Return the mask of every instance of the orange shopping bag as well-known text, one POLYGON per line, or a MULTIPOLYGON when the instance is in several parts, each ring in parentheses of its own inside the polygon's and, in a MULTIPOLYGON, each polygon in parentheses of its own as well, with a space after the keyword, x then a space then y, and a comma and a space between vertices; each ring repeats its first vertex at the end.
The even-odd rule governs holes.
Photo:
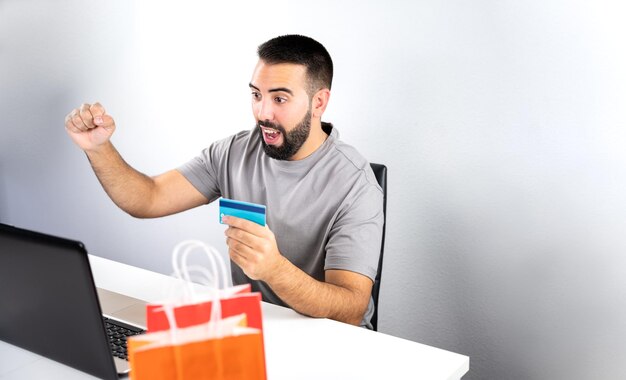
POLYGON ((250 293, 250 286, 226 287, 226 269, 221 255, 212 248, 199 241, 185 241, 176 246, 171 258, 176 277, 182 280, 184 294, 160 303, 147 306, 148 333, 128 340, 129 359, 131 368, 131 378, 140 380, 149 379, 266 379, 260 293, 250 293), (208 256, 213 272, 201 267, 187 265, 187 257, 196 249, 200 249, 208 256), (193 271, 202 273, 206 285, 204 294, 200 294, 190 281, 190 275, 193 271), (221 276, 217 276, 219 268, 221 276))
POLYGON ((266 379, 266 371, 262 336, 259 330, 251 328, 234 325, 234 321, 245 324, 245 316, 240 315, 209 323, 209 325, 217 323, 219 332, 212 332, 206 324, 157 332, 134 336, 128 339, 129 358, 131 370, 130 375, 132 380, 184 380, 188 379, 199 380, 248 380, 266 379))

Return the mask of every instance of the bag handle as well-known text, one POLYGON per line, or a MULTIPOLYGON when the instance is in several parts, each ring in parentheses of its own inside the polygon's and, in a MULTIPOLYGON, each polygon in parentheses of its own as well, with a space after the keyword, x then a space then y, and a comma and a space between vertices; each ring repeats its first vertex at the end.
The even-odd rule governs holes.
POLYGON ((218 290, 228 287, 226 266, 220 253, 214 248, 198 240, 185 240, 175 246, 172 256, 172 265, 175 277, 186 282, 187 295, 194 301, 196 294, 191 282, 190 272, 195 272, 200 273, 205 280, 202 284, 207 285, 213 289, 218 290), (203 267, 196 265, 187 265, 189 255, 199 248, 208 257, 210 264, 210 271, 203 267), (215 276, 219 272, 219 276, 215 276))
MULTIPOLYGON (((172 265, 174 269, 174 273, 177 278, 185 282, 185 295, 192 300, 196 300, 196 293, 193 287, 191 280, 190 272, 199 272, 209 283, 213 291, 211 292, 212 298, 211 318, 208 324, 209 333, 214 336, 221 336, 221 330, 218 326, 222 316, 220 298, 220 289, 227 287, 227 275, 226 266, 222 257, 216 249, 198 240, 185 240, 175 246, 172 256, 172 265), (212 272, 201 266, 187 264, 189 255, 199 249, 206 255, 209 260, 212 272), (219 271, 222 276, 214 276, 219 271)), ((173 309, 169 309, 169 313, 166 307, 164 310, 173 331, 177 329, 173 309)), ((175 335, 171 336, 174 340, 175 335)))

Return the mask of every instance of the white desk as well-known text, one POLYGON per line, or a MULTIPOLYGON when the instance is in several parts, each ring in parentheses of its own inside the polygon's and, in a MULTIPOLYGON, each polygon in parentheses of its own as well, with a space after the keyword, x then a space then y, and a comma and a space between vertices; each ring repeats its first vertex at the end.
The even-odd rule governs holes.
MULTIPOLYGON (((315 319, 302 316, 289 309, 263 302, 264 334, 268 380, 295 379, 430 379, 453 380, 460 379, 469 369, 469 357, 380 333, 326 319, 315 319)), ((94 256, 90 256, 95 282, 98 287, 148 301, 158 301, 162 296, 162 290, 175 279, 167 276, 94 256)), ((76 370, 0 341, 0 380, 28 379, 91 379, 92 377, 76 370)), ((107 313, 110 306, 103 304, 103 310, 107 313)))

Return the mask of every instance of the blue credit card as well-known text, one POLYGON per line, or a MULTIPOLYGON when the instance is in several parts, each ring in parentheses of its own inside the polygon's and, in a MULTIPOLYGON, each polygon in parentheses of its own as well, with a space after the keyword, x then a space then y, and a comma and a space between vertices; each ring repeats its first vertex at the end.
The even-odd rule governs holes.
POLYGON ((266 223, 266 206, 252 203, 223 198, 219 198, 219 220, 222 225, 222 216, 232 216, 248 220, 256 223, 264 227, 266 223))

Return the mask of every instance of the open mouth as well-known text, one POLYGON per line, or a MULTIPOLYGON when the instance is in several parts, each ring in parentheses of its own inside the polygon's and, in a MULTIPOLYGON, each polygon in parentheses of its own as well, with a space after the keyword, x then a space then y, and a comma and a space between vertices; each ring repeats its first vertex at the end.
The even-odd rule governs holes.
POLYGON ((263 138, 266 144, 271 145, 276 145, 280 143, 282 134, 281 132, 275 129, 264 127, 260 127, 262 131, 263 138))

